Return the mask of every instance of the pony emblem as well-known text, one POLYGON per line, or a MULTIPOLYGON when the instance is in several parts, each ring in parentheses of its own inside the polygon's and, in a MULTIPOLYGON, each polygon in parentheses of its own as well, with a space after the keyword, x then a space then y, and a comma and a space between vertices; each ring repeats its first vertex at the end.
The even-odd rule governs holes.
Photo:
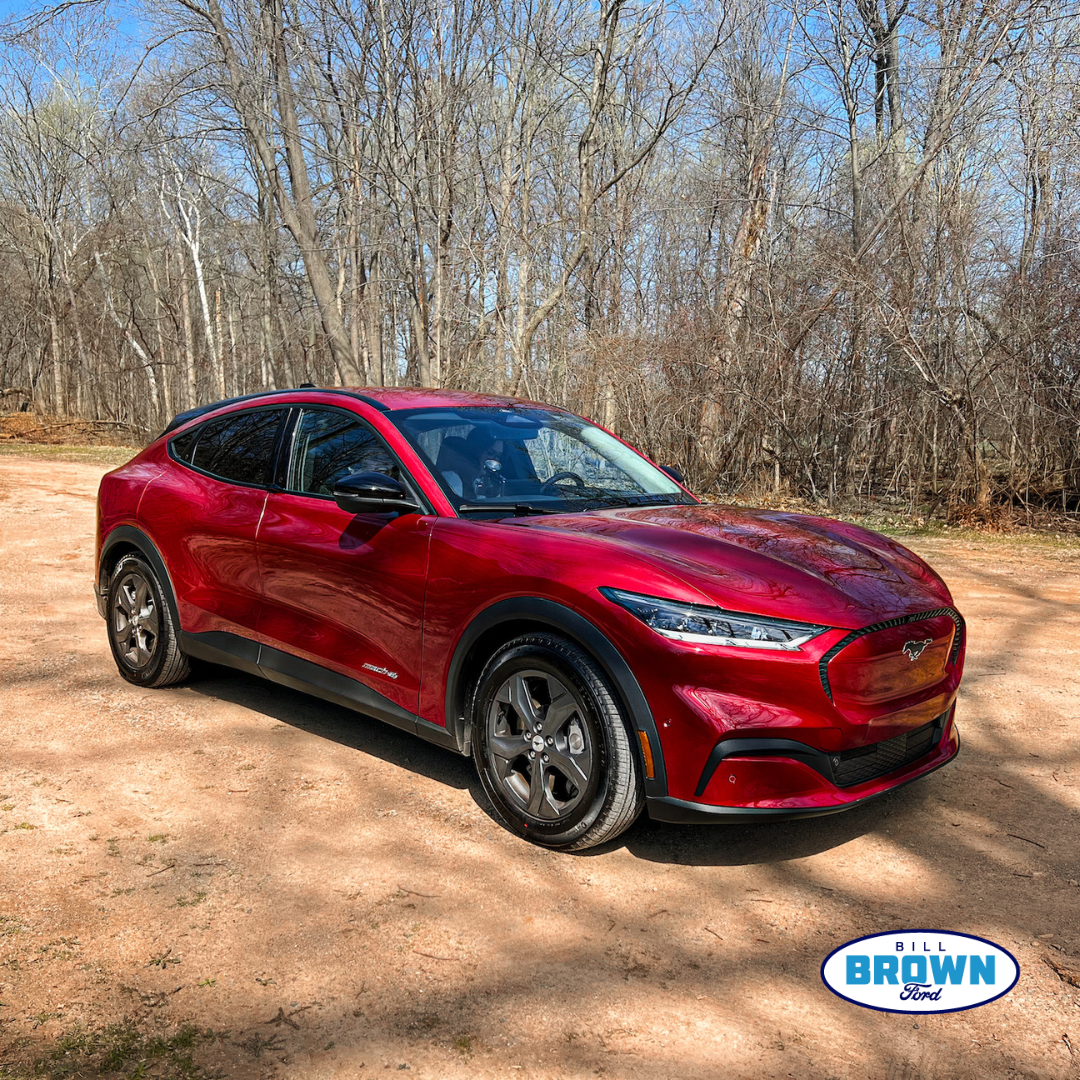
POLYGON ((912 640, 904 643, 902 650, 908 657, 911 662, 916 661, 928 645, 932 644, 932 638, 919 641, 912 640))

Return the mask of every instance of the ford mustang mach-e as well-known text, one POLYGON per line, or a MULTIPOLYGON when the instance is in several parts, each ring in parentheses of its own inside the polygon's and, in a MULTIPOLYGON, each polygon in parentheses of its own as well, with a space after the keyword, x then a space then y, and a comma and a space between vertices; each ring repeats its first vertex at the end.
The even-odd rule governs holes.
POLYGON ((360 390, 311 388, 249 395, 185 413, 129 463, 103 477, 99 493, 97 599, 120 675, 138 685, 163 688, 187 678, 192 658, 230 666, 356 709, 474 759, 486 792, 508 827, 535 843, 562 849, 583 849, 617 837, 643 811, 670 822, 748 822, 829 813, 859 804, 942 766, 956 754, 955 702, 964 660, 964 624, 943 581, 925 562, 892 540, 850 524, 794 514, 702 503, 682 485, 677 470, 660 468, 604 429, 559 408, 505 397, 405 388, 360 390))

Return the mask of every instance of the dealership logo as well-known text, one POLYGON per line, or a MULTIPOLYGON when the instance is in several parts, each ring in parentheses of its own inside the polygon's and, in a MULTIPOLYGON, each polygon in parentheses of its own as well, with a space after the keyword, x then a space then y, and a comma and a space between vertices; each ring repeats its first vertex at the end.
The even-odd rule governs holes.
POLYGON ((1008 951, 987 940, 966 934, 929 930, 908 930, 870 935, 848 943, 830 953, 822 965, 821 976, 826 987, 849 1002, 879 1011, 913 1013, 941 1013, 970 1009, 999 998, 1011 990, 1019 978, 1019 964, 1008 951))
POLYGON ((908 657, 911 662, 916 661, 928 645, 932 644, 932 639, 927 639, 920 641, 911 640, 904 643, 902 650, 908 657))

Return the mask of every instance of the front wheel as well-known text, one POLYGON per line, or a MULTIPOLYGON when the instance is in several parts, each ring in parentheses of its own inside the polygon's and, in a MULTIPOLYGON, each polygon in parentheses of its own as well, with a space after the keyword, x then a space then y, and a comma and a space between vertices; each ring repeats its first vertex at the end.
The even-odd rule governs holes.
POLYGON ((580 851, 619 836, 636 819, 644 803, 643 786, 627 725, 606 680, 592 659, 576 645, 556 635, 536 632, 508 642, 489 660, 476 686, 471 703, 474 755, 481 781, 501 817, 514 832, 541 846, 580 851))

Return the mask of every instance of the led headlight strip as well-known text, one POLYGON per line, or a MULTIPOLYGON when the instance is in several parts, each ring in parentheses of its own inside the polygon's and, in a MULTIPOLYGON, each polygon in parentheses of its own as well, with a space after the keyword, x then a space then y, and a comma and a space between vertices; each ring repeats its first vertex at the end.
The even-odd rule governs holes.
POLYGON ((725 610, 720 608, 687 603, 605 587, 599 590, 606 598, 624 608, 662 636, 685 642, 765 650, 797 651, 804 644, 826 631, 829 627, 725 610))

